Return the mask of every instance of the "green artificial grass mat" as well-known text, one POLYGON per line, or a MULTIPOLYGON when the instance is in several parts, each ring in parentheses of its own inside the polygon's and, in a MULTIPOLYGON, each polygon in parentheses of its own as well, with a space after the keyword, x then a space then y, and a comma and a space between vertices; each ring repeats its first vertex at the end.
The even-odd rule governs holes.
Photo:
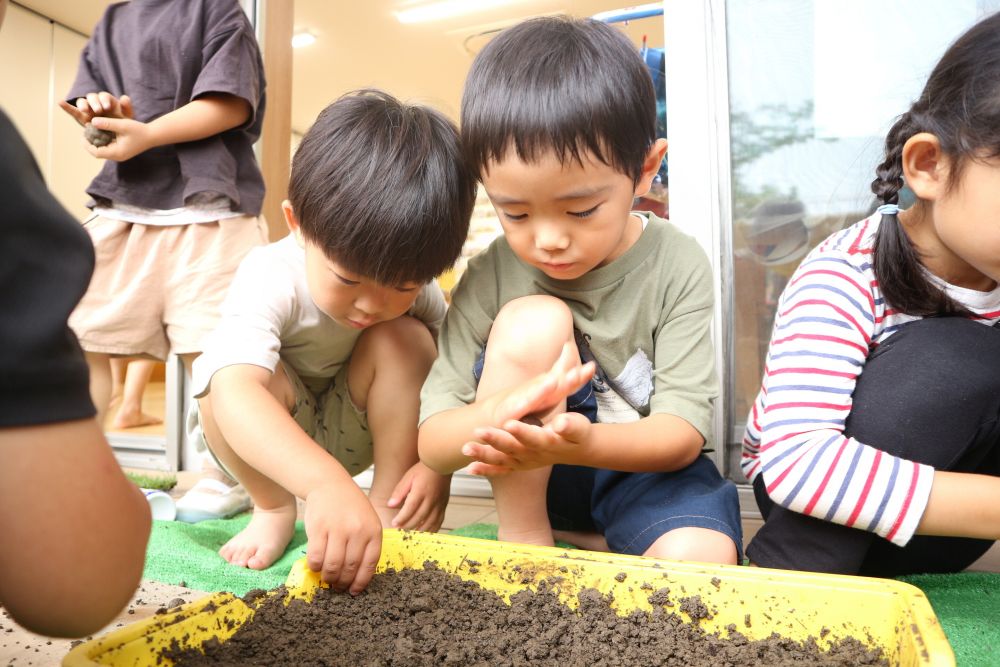
POLYGON ((150 475, 139 473, 125 472, 126 477, 135 484, 140 487, 146 489, 152 489, 164 491, 168 491, 174 488, 177 483, 177 478, 174 474, 160 475, 150 475))
POLYGON ((261 571, 236 567, 224 561, 218 552, 222 546, 247 525, 251 516, 249 512, 231 519, 206 521, 193 524, 174 521, 154 521, 147 552, 143 577, 155 581, 183 586, 202 591, 229 591, 240 597, 253 588, 271 589, 284 583, 294 562, 305 554, 306 537, 302 521, 297 522, 294 536, 283 556, 270 567, 261 571))
POLYGON ((922 590, 928 598, 955 653, 957 665, 961 667, 972 666, 994 666, 998 664, 998 656, 993 652, 1000 643, 1000 573, 963 572, 954 574, 931 574, 900 577, 899 580, 916 586, 922 590))
MULTIPOLYGON (((285 554, 267 570, 258 571, 228 565, 217 553, 220 547, 249 523, 250 513, 232 519, 208 521, 195 524, 167 521, 154 521, 143 578, 205 591, 228 591, 240 596, 253 588, 271 589, 284 583, 293 563, 305 554, 306 538, 302 522, 296 523, 296 532, 285 554)), ((998 661, 993 651, 1000 643, 1000 574, 990 573, 965 572, 945 575, 917 575, 904 577, 900 580, 918 587, 926 594, 954 651, 959 667, 997 665, 998 661)), ((496 524, 472 524, 452 531, 453 535, 492 540, 496 540, 496 524)))

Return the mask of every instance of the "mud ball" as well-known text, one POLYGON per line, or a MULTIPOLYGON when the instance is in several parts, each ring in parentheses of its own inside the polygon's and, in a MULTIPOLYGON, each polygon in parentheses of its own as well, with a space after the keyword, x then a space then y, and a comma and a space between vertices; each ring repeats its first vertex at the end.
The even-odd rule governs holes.
POLYGON ((94 127, 91 123, 87 123, 84 128, 84 136, 94 147, 102 147, 107 145, 114 141, 116 135, 112 132, 94 127))

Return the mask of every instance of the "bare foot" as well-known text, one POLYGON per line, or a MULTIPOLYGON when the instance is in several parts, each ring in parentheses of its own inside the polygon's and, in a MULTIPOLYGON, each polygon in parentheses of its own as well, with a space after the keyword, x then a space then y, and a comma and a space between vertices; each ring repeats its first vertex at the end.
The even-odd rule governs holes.
POLYGON ((221 548, 219 553, 228 563, 257 570, 265 569, 275 562, 284 552, 294 533, 296 514, 295 504, 288 506, 284 506, 271 510, 266 510, 256 507, 249 524, 221 548))
POLYGON ((116 429, 125 429, 158 424, 164 422, 161 418, 145 413, 140 410, 135 411, 120 409, 116 414, 112 422, 112 427, 116 429))
POLYGON ((533 529, 516 529, 506 528, 501 524, 498 529, 498 540, 500 541, 543 546, 554 546, 554 540, 551 528, 547 526, 533 529))

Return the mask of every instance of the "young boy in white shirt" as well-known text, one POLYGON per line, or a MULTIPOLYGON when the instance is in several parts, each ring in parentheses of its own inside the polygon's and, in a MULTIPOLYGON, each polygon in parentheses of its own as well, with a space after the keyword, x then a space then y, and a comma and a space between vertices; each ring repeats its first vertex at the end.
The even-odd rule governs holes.
POLYGON ((206 443, 222 465, 247 488, 256 506, 250 524, 219 551, 228 562, 254 569, 265 569, 283 553, 294 531, 297 498, 304 499, 308 565, 337 589, 359 594, 375 572, 383 526, 436 531, 441 525, 451 477, 438 474, 417 461, 417 423, 420 387, 436 355, 435 337, 447 306, 434 278, 453 264, 464 242, 475 196, 475 180, 461 159, 456 129, 442 114, 425 107, 406 105, 379 91, 363 91, 339 99, 322 112, 302 141, 293 161, 288 201, 282 204, 291 236, 250 253, 239 268, 222 309, 222 323, 205 341, 203 355, 195 362, 194 381, 206 443), (351 478, 374 463, 374 478, 368 498, 351 478))

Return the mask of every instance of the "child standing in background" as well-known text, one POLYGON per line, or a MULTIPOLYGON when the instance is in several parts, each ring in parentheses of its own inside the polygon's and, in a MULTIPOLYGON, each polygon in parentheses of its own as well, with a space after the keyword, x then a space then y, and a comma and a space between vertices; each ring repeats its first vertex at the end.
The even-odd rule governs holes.
MULTIPOLYGON (((164 360, 170 351, 178 354, 189 374, 203 337, 217 324, 219 306, 240 261, 251 248, 267 242, 267 227, 260 213, 265 187, 252 148, 260 134, 265 110, 265 84, 262 61, 252 26, 236 0, 132 0, 109 6, 84 49, 75 81, 61 106, 81 124, 115 133, 111 144, 86 147, 93 156, 107 161, 87 189, 94 215, 84 223, 95 245, 97 262, 90 288, 69 321, 86 353, 91 377, 91 393, 102 425, 112 394, 111 357, 135 357, 164 360)), ((190 521, 227 516, 250 507, 247 494, 210 463, 202 470, 207 473, 178 503, 178 518, 190 521)))
POLYGON ((96 269, 88 291, 69 321, 86 352, 91 374, 91 389, 100 422, 107 408, 111 390, 110 356, 137 356, 164 360, 170 351, 179 355, 188 369, 201 349, 201 339, 218 321, 218 308, 238 264, 249 249, 267 241, 260 213, 265 187, 251 147, 260 134, 265 104, 263 68, 253 29, 236 0, 133 0, 109 6, 85 47, 75 81, 61 106, 78 121, 116 135, 106 147, 86 146, 91 155, 107 161, 87 189, 94 215, 84 223, 96 247, 96 269))
POLYGON ((737 491, 702 453, 717 391, 709 328, 713 302, 709 262, 696 242, 661 217, 632 211, 633 200, 647 192, 667 149, 666 139, 656 139, 656 100, 650 76, 636 49, 615 29, 596 21, 544 17, 501 31, 476 58, 465 83, 461 124, 464 148, 499 216, 505 234, 472 260, 456 289, 441 335, 439 356, 421 393, 420 459, 443 474, 475 461, 470 470, 491 476, 503 540, 548 545, 557 537, 587 548, 666 558, 736 563, 742 547, 737 491))
POLYGON ((465 240, 475 196, 475 180, 463 163, 456 129, 443 115, 426 107, 407 105, 378 90, 344 96, 322 111, 296 150, 284 213, 292 235, 250 253, 242 263, 225 300, 220 325, 205 341, 204 354, 195 361, 194 390, 199 399, 199 419, 210 451, 248 490, 256 505, 250 524, 219 550, 224 559, 238 566, 264 570, 280 557, 294 533, 298 498, 304 500, 308 564, 337 590, 362 591, 373 576, 380 551, 383 526, 436 531, 442 524, 451 478, 428 469, 417 457, 417 422, 420 388, 436 354, 435 337, 446 309, 443 295, 434 278, 453 265, 465 240), (374 462, 374 475, 368 498, 352 478, 374 462))
POLYGON ((828 238, 801 263, 779 301, 761 392, 752 408, 744 441, 743 469, 752 483, 765 523, 747 549, 756 565, 837 573, 885 576, 924 572, 954 572, 969 566, 1000 537, 1000 329, 1000 103, 1000 13, 976 24, 950 47, 936 66, 918 100, 892 125, 872 189, 883 204, 874 215, 828 238), (915 205, 901 212, 897 204, 904 182, 918 198, 915 205))

